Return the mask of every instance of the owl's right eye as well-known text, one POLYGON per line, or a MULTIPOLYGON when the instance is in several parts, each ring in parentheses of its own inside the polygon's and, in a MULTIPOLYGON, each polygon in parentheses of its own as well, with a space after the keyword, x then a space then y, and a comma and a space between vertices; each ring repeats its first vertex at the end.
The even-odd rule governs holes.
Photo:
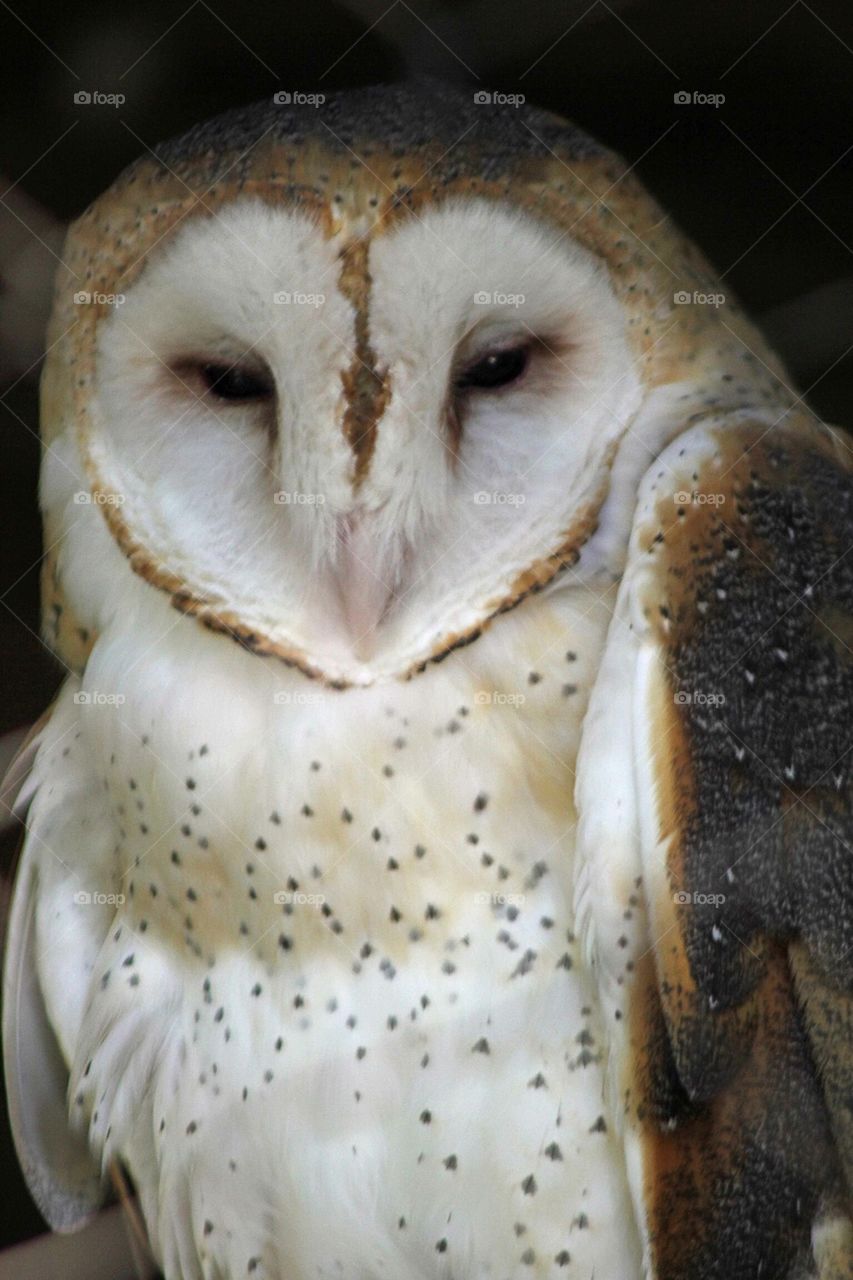
POLYGON ((492 390, 505 386, 519 379, 525 371, 529 361, 530 352, 527 344, 514 347, 495 350, 482 355, 466 368, 456 380, 456 389, 461 390, 471 389, 492 390))
POLYGON ((256 370, 248 370, 237 365, 228 365, 211 363, 201 366, 200 371, 207 391, 218 398, 228 401, 244 401, 268 398, 274 391, 271 377, 256 370))

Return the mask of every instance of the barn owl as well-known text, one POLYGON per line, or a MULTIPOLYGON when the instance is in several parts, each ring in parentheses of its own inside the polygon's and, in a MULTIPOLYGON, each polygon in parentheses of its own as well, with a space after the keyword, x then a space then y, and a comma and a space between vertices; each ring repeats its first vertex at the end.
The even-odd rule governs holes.
POLYGON ((850 818, 853 591, 849 446, 811 416, 780 366, 704 261, 620 162, 563 119, 432 85, 263 104, 223 116, 144 156, 72 226, 43 376, 44 627, 68 678, 19 767, 28 822, 9 929, 5 977, 5 1065, 18 1152, 35 1199, 54 1228, 72 1230, 98 1209, 109 1168, 123 1166, 135 1186, 153 1250, 168 1280, 458 1280, 551 1277, 671 1280, 849 1276, 851 1268, 853 871, 850 818))

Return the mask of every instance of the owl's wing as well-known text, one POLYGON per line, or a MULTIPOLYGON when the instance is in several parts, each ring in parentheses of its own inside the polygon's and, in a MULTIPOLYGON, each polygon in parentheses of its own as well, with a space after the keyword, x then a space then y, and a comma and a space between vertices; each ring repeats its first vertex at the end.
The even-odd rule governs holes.
MULTIPOLYGON (((39 865, 46 852, 39 838, 26 841, 17 874, 6 931, 3 982, 3 1054, 10 1123, 19 1161, 33 1199, 49 1225, 56 1231, 73 1231, 86 1224, 104 1200, 102 1175, 88 1148, 86 1137, 69 1128, 67 1100, 68 1070, 48 1016, 39 974, 36 919, 38 899, 44 894, 39 865)), ((23 746, 7 777, 13 777, 17 796, 6 803, 25 810, 39 782, 31 770, 44 739, 55 727, 46 716, 23 746)), ((65 963, 61 950, 54 958, 56 965, 65 963)), ((72 986, 75 976, 69 967, 68 982, 72 986)))
POLYGON ((691 428, 664 452, 643 481, 620 595, 585 729, 579 776, 580 843, 579 918, 598 966, 605 1010, 613 1029, 613 1102, 623 1127, 633 1196, 645 1233, 647 1272, 656 1280, 727 1280, 764 1275, 814 1274, 834 1278, 853 1275, 853 854, 853 490, 850 446, 801 415, 776 425, 745 419, 691 428))

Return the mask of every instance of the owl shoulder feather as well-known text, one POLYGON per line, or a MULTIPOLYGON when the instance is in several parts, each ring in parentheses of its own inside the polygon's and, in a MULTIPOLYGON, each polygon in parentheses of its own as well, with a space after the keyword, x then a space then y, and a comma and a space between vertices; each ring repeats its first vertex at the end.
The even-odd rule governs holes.
POLYGON ((853 1238, 847 1214, 853 1178, 853 760, 849 727, 853 719, 853 455, 841 438, 802 413, 775 422, 745 416, 694 427, 669 445, 643 481, 608 651, 624 688, 619 713, 609 709, 601 678, 591 701, 591 741, 585 741, 579 778, 582 884, 593 878, 612 891, 608 902, 586 904, 615 1031, 614 1093, 631 1150, 633 1191, 646 1225, 647 1265, 656 1280, 753 1276, 770 1258, 781 1275, 812 1250, 812 1232, 823 1222, 820 1250, 843 1257, 853 1238), (614 713, 628 718, 630 762, 622 767, 624 802, 601 823, 588 814, 607 774, 614 713))

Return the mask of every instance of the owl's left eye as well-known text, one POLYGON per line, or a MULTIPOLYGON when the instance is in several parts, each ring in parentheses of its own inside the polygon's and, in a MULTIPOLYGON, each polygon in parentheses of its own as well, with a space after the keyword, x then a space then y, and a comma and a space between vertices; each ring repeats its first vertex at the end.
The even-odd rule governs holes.
POLYGON ((490 352, 478 358, 460 373, 455 385, 459 391, 473 388, 487 390, 502 387, 519 379, 527 367, 529 360, 530 352, 527 344, 490 352))
POLYGON ((273 392, 272 378, 256 370, 248 370, 237 365, 206 364, 201 367, 201 373, 207 390, 218 398, 229 401, 255 400, 269 397, 273 392))

